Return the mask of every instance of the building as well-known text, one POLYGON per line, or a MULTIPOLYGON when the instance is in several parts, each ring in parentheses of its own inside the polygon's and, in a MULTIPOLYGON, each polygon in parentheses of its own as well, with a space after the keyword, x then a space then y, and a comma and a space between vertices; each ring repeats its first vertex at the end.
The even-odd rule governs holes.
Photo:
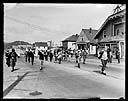
POLYGON ((45 50, 49 48, 48 47, 47 42, 36 42, 34 43, 33 43, 35 47, 45 50))
POLYGON ((82 29, 78 38, 76 42, 77 46, 77 49, 85 49, 85 48, 89 50, 89 54, 96 54, 96 40, 92 38, 94 37, 92 36, 96 36, 95 35, 98 30, 95 30, 91 28, 89 29, 82 29))
POLYGON ((69 49, 73 50, 76 49, 76 42, 79 36, 78 34, 70 36, 69 37, 62 41, 62 45, 64 49, 69 49))
POLYGON ((111 48, 113 56, 115 57, 115 53, 117 48, 119 49, 120 53, 120 57, 123 58, 124 58, 125 54, 125 21, 126 11, 125 9, 123 10, 119 10, 113 14, 108 17, 102 25, 94 37, 94 39, 97 39, 98 41, 98 47, 99 45, 98 49, 99 49, 105 46, 109 46, 111 48))

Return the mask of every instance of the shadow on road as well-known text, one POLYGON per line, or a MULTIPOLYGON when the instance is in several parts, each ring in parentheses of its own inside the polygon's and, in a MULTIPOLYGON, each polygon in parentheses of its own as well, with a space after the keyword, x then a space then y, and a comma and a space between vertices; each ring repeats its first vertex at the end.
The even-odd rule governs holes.
POLYGON ((92 72, 98 73, 101 74, 103 73, 99 70, 96 70, 92 72))
POLYGON ((20 70, 19 69, 21 68, 17 68, 12 71, 20 70))
POLYGON ((3 93, 3 97, 7 95, 19 82, 30 72, 26 72, 25 74, 19 77, 18 78, 17 80, 12 83, 9 87, 5 89, 3 93))

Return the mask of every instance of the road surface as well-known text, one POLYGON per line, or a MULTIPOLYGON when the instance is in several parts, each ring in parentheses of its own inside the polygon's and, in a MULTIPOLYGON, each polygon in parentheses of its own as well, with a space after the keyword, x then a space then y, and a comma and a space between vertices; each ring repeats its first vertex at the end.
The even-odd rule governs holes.
POLYGON ((90 59, 87 60, 86 64, 81 64, 81 68, 80 69, 75 66, 75 62, 73 61, 69 62, 65 61, 60 64, 52 62, 46 61, 44 62, 45 69, 41 71, 39 69, 39 63, 40 63, 38 59, 35 59, 35 62, 33 66, 29 63, 25 62, 23 57, 20 57, 18 60, 16 67, 15 66, 16 70, 14 72, 10 72, 11 69, 5 65, 5 61, 4 64, 4 78, 3 85, 4 97, 2 98, 20 98, 18 99, 24 98, 35 99, 39 98, 44 99, 54 98, 75 99, 83 99, 99 97, 102 99, 112 98, 116 98, 125 97, 125 78, 124 74, 125 74, 124 64, 118 64, 114 61, 113 64, 108 64, 108 67, 106 71, 108 75, 106 76, 99 73, 98 72, 102 68, 98 65, 100 65, 100 60, 90 59))

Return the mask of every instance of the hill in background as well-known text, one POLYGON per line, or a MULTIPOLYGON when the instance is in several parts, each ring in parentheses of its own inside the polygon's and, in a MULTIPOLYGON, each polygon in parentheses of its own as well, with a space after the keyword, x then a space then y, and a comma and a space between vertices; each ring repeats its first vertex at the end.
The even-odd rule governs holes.
POLYGON ((22 41, 16 41, 12 42, 4 42, 4 49, 11 48, 12 48, 13 45, 17 45, 15 46, 20 45, 32 45, 30 43, 22 41))

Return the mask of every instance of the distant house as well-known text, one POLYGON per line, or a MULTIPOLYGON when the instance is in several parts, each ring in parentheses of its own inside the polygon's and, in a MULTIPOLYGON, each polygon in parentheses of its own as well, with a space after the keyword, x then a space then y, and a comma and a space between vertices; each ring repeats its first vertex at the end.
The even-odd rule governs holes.
POLYGON ((34 46, 44 50, 48 49, 48 46, 47 42, 36 42, 32 44, 34 45, 34 46))
POLYGON ((126 21, 125 23, 126 10, 124 9, 125 10, 121 10, 109 16, 102 25, 94 37, 94 39, 97 39, 99 44, 99 48, 97 49, 100 49, 100 47, 109 46, 111 48, 113 56, 115 57, 115 53, 117 48, 119 48, 120 54, 121 52, 120 56, 122 59, 125 55, 125 46, 124 48, 125 42, 125 25, 126 21))
POLYGON ((95 30, 91 28, 89 29, 82 29, 78 38, 76 42, 77 45, 77 49, 83 49, 87 48, 88 49, 90 54, 96 54, 96 40, 93 38, 96 33, 98 30, 95 30))
POLYGON ((62 41, 62 45, 64 49, 69 49, 74 50, 76 47, 76 42, 79 36, 78 34, 70 36, 69 37, 62 41))

